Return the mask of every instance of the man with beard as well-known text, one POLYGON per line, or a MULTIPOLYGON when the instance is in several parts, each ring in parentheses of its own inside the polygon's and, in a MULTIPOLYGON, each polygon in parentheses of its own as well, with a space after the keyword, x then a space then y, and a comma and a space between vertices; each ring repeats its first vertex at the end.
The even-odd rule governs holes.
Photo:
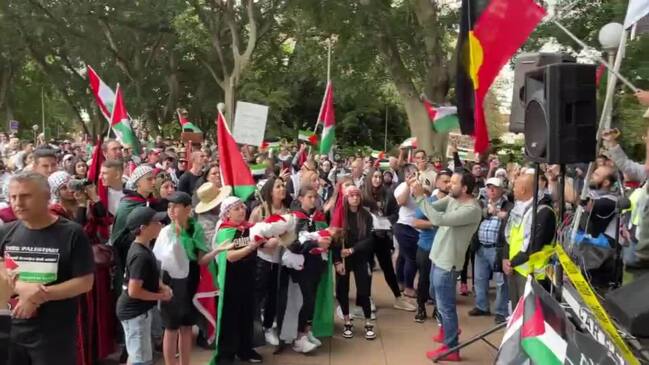
MULTIPOLYGON (((450 195, 432 204, 425 199, 425 190, 417 177, 409 177, 408 183, 417 205, 432 224, 438 227, 430 254, 433 269, 432 280, 437 307, 442 325, 438 334, 434 337, 434 341, 442 344, 442 346, 426 354, 428 358, 432 359, 458 345, 459 330, 456 303, 456 282, 459 274, 459 270, 464 264, 466 251, 469 246, 471 238, 477 229, 482 216, 481 208, 472 194, 475 182, 474 177, 467 170, 459 170, 451 176, 450 195)), ((460 361, 460 355, 458 350, 440 360, 453 361, 460 361)))

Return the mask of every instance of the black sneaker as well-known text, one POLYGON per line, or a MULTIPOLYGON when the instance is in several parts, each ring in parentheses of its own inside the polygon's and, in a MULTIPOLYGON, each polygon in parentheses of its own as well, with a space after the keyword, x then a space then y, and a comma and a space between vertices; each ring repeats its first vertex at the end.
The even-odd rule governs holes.
POLYGON ((469 311, 468 314, 470 316, 489 316, 492 314, 488 311, 484 311, 476 307, 469 311))
POLYGON ((414 321, 417 323, 422 323, 426 320, 427 316, 426 309, 421 307, 419 307, 416 314, 414 318, 414 321))
POLYGON ((365 327, 365 339, 370 340, 374 340, 376 337, 376 332, 375 332, 373 323, 369 322, 366 322, 365 327))
POLYGON ((350 322, 344 324, 344 329, 342 335, 343 337, 348 339, 353 338, 353 324, 350 322))
POLYGON ((260 363, 263 361, 263 357, 253 349, 251 349, 237 355, 237 356, 241 362, 256 363, 260 363))
POLYGON ((495 324, 498 325, 502 323, 507 322, 507 318, 506 317, 502 315, 496 314, 494 320, 495 324))

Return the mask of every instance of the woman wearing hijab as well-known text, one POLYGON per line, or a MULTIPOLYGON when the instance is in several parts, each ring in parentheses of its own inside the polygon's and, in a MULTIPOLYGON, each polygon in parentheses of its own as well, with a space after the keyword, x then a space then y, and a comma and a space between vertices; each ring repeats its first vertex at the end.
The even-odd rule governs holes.
POLYGON ((241 361, 256 363, 262 362, 263 358, 253 348, 253 326, 255 311, 255 294, 253 289, 255 281, 257 249, 264 242, 256 240, 250 240, 249 229, 252 225, 246 220, 246 206, 238 197, 228 197, 221 203, 220 222, 218 226, 215 240, 218 247, 233 245, 228 250, 220 253, 218 257, 218 285, 220 292, 218 307, 219 312, 216 338, 218 363, 221 365, 234 363, 235 356, 241 361))

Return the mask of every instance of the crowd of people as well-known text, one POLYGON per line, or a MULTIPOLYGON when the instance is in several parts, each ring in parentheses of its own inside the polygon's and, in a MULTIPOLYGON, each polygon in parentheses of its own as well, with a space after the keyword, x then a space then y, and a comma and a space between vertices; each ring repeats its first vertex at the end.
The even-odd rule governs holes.
MULTIPOLYGON (((564 195, 559 193, 560 166, 501 164, 496 154, 480 156, 475 162, 462 161, 456 151, 447 165, 421 151, 400 150, 384 162, 361 154, 333 159, 308 152, 309 146, 283 144, 279 151, 262 151, 245 145, 240 152, 250 165, 264 164, 265 172, 256 174, 257 192, 245 202, 233 195, 232 187, 222 185, 217 148, 208 143, 186 150, 184 144, 140 134, 145 148, 138 156, 131 147, 111 138, 96 148, 79 140, 54 143, 28 142, 0 133, 1 168, 0 251, 4 264, 0 272, 0 324, 12 334, 1 339, 0 363, 33 364, 93 364, 117 351, 116 343, 124 343, 121 360, 133 364, 152 364, 154 350, 162 351, 165 363, 189 365, 194 344, 215 350, 219 365, 239 360, 256 364, 264 359, 254 348, 264 345, 306 353, 316 351, 333 328, 333 315, 325 310, 336 300, 344 338, 353 338, 358 329, 368 341, 377 338, 376 307, 372 299, 373 271, 378 266, 394 297, 393 309, 412 312, 416 324, 436 319, 440 329, 433 339, 441 345, 426 354, 431 359, 457 345, 460 331, 456 301, 457 295, 475 294, 475 304, 468 316, 492 316, 496 324, 506 321, 511 309, 522 295, 528 274, 547 287, 547 261, 530 263, 529 256, 555 244, 565 234, 577 205, 585 207, 574 255, 595 288, 604 291, 621 284, 622 267, 641 271, 649 267, 646 208, 647 190, 644 186, 649 167, 629 160, 617 142, 617 130, 604 132, 605 147, 589 180, 584 182, 588 164, 568 165, 564 195), (249 233, 255 224, 282 214, 293 214, 296 222, 294 235, 259 238, 249 233), (218 317, 214 323, 197 307, 196 296, 208 271, 216 277, 218 317), (356 286, 356 307, 349 304, 351 274, 356 286), (630 196, 631 208, 621 210, 619 200, 630 196), (488 295, 492 281, 497 295, 492 306, 488 295), (579 198, 584 183, 591 189, 587 199, 579 198), (531 210, 536 197, 536 214, 531 210), (432 303, 432 314, 425 308, 432 303)), ((461 361, 458 350, 446 356, 445 361, 461 361)))

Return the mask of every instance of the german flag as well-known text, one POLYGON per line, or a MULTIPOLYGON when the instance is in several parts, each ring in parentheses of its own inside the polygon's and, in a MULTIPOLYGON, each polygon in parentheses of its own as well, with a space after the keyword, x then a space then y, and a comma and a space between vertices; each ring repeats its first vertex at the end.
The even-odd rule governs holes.
POLYGON ((545 15, 545 10, 533 0, 462 0, 459 38, 457 44, 457 65, 456 88, 457 104, 461 130, 463 134, 471 134, 475 136, 475 152, 484 153, 489 145, 489 140, 483 106, 484 100, 488 90, 501 69, 526 40, 545 15))

